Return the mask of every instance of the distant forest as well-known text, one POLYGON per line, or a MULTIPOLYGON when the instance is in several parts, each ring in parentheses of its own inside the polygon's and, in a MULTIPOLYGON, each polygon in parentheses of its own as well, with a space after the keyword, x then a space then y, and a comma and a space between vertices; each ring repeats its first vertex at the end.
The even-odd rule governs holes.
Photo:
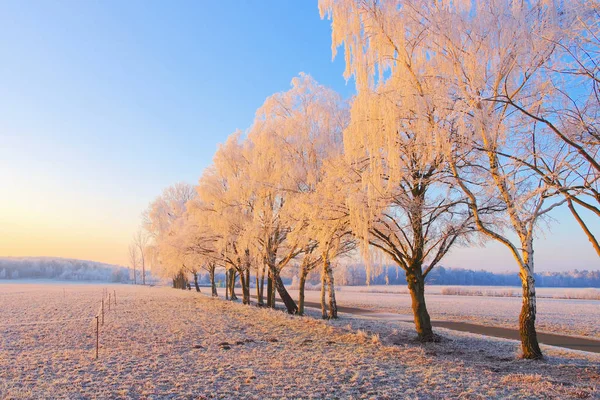
MULTIPOLYGON (((481 270, 477 271, 459 268, 445 268, 441 266, 433 269, 426 278, 426 283, 432 285, 468 285, 495 286, 521 286, 521 282, 517 273, 510 272, 497 273, 481 270)), ((592 271, 575 269, 563 272, 540 272, 535 274, 536 285, 542 287, 587 287, 600 288, 600 270, 592 271)), ((366 281, 366 270, 364 265, 351 265, 337 271, 336 284, 343 285, 364 285, 366 281)), ((403 271, 398 271, 396 266, 382 267, 380 273, 371 274, 370 284, 377 285, 406 285, 406 280, 403 271)))
POLYGON ((26 257, 22 258, 6 257, 0 259, 0 280, 13 279, 49 279, 75 281, 92 281, 113 282, 130 283, 130 274, 129 269, 121 266, 91 261, 45 257, 26 257))
MULTIPOLYGON (((26 257, 22 258, 0 257, 0 280, 15 279, 49 279, 73 281, 92 281, 128 283, 132 282, 131 269, 122 266, 82 260, 45 257, 26 257)), ((497 273, 481 270, 476 271, 458 268, 446 268, 441 266, 433 269, 427 277, 426 282, 431 285, 502 286, 521 286, 520 279, 516 273, 497 273)), ((561 272, 541 272, 535 274, 537 285, 541 287, 585 287, 600 288, 600 271, 576 270, 561 272)), ((354 265, 338 266, 334 269, 335 281, 336 285, 346 285, 355 286, 366 285, 367 275, 365 266, 360 264, 354 265)), ((377 267, 375 272, 371 271, 370 285, 406 285, 404 274, 394 266, 377 267)), ((282 277, 284 282, 289 285, 293 280, 293 275, 298 272, 292 269, 289 275, 282 277)), ((318 284, 318 273, 308 278, 310 282, 318 284)), ((217 273, 215 277, 218 282, 224 280, 224 274, 217 273)), ((207 276, 200 276, 201 283, 205 284, 209 282, 207 276)))

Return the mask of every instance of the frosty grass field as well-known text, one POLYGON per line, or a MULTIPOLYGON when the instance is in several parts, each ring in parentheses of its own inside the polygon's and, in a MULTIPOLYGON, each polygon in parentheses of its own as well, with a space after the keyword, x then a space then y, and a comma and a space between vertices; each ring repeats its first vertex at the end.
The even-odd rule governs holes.
MULTIPOLYGON (((444 338, 443 342, 421 345, 414 342, 414 328, 410 323, 368 320, 343 314, 338 321, 324 321, 310 317, 292 317, 278 311, 250 307, 210 298, 204 294, 167 288, 118 285, 32 284, 4 284, 0 285, 0 398, 182 398, 186 399, 223 398, 366 398, 389 399, 412 398, 436 399, 523 398, 539 399, 600 398, 600 355, 542 346, 547 358, 540 362, 518 359, 519 342, 437 329, 444 338), (94 318, 104 288, 117 293, 117 305, 107 312, 105 324, 100 331, 100 358, 94 361, 94 318)), ((558 332, 568 325, 597 325, 589 331, 598 333, 598 305, 576 302, 540 301, 540 319, 548 322, 564 313, 568 314, 556 324, 558 332), (591 311, 596 313, 596 320, 587 314, 591 311)), ((441 315, 451 309, 459 309, 466 315, 474 311, 477 319, 503 321, 510 312, 500 313, 496 298, 472 298, 470 304, 460 296, 429 296, 428 300, 434 315, 441 315)), ((342 304, 351 291, 342 289, 337 296, 342 304)), ((394 307, 405 308, 406 295, 395 294, 401 298, 394 307)), ((497 298, 512 311, 512 298, 497 298)), ((517 311, 511 316, 514 327, 517 311)))

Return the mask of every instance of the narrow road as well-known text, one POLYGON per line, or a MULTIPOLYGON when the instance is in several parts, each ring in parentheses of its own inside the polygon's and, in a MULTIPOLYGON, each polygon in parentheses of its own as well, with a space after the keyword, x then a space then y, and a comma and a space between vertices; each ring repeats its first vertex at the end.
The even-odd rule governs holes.
MULTIPOLYGON (((519 331, 515 329, 493 326, 488 326, 465 322, 436 320, 432 320, 432 326, 437 327, 495 337, 516 340, 520 340, 519 331)), ((592 339, 547 333, 538 332, 538 341, 543 344, 565 348, 596 353, 600 353, 600 341, 592 339)), ((338 304, 338 311, 350 314, 362 316, 375 319, 386 320, 395 320, 405 322, 413 322, 412 316, 400 314, 384 313, 373 310, 344 306, 338 304)), ((305 302, 305 307, 321 309, 320 303, 312 302, 305 302)))

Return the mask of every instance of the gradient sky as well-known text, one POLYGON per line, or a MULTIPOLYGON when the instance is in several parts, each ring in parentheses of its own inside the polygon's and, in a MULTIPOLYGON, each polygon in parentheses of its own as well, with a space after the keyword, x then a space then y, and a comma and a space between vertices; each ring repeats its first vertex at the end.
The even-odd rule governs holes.
MULTIPOLYGON (((303 71, 347 97, 353 93, 353 84, 343 80, 343 57, 331 61, 329 21, 320 21, 316 1, 134 1, 4 1, 0 3, 0 256, 59 256, 127 264, 127 246, 147 204, 167 186, 180 180, 195 183, 212 158, 217 145, 236 129, 250 126, 255 112, 269 94, 289 88, 291 78, 303 71)), ((599 269, 600 262, 582 233, 564 210, 557 210, 551 232, 536 241, 537 270, 599 269)), ((495 244, 483 248, 454 250, 443 265, 502 271, 516 268, 507 250, 495 244)))

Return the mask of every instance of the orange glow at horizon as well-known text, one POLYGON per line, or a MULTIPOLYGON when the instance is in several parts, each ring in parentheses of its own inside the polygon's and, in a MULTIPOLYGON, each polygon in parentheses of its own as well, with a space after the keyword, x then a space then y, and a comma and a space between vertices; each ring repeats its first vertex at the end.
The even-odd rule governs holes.
POLYGON ((123 240, 99 237, 93 238, 67 234, 61 235, 53 235, 17 233, 13 232, 9 234, 2 229, 0 233, 0 256, 19 257, 53 257, 68 258, 95 261, 126 266, 127 262, 126 254, 123 254, 129 244, 128 240, 123 240))
POLYGON ((95 261, 126 266, 128 262, 127 248, 138 225, 141 205, 126 201, 119 202, 114 199, 102 198, 74 189, 51 192, 41 200, 39 193, 33 193, 33 188, 8 187, 2 187, 1 193, 19 193, 18 198, 8 196, 0 197, 0 256, 21 257, 61 257, 95 261))

